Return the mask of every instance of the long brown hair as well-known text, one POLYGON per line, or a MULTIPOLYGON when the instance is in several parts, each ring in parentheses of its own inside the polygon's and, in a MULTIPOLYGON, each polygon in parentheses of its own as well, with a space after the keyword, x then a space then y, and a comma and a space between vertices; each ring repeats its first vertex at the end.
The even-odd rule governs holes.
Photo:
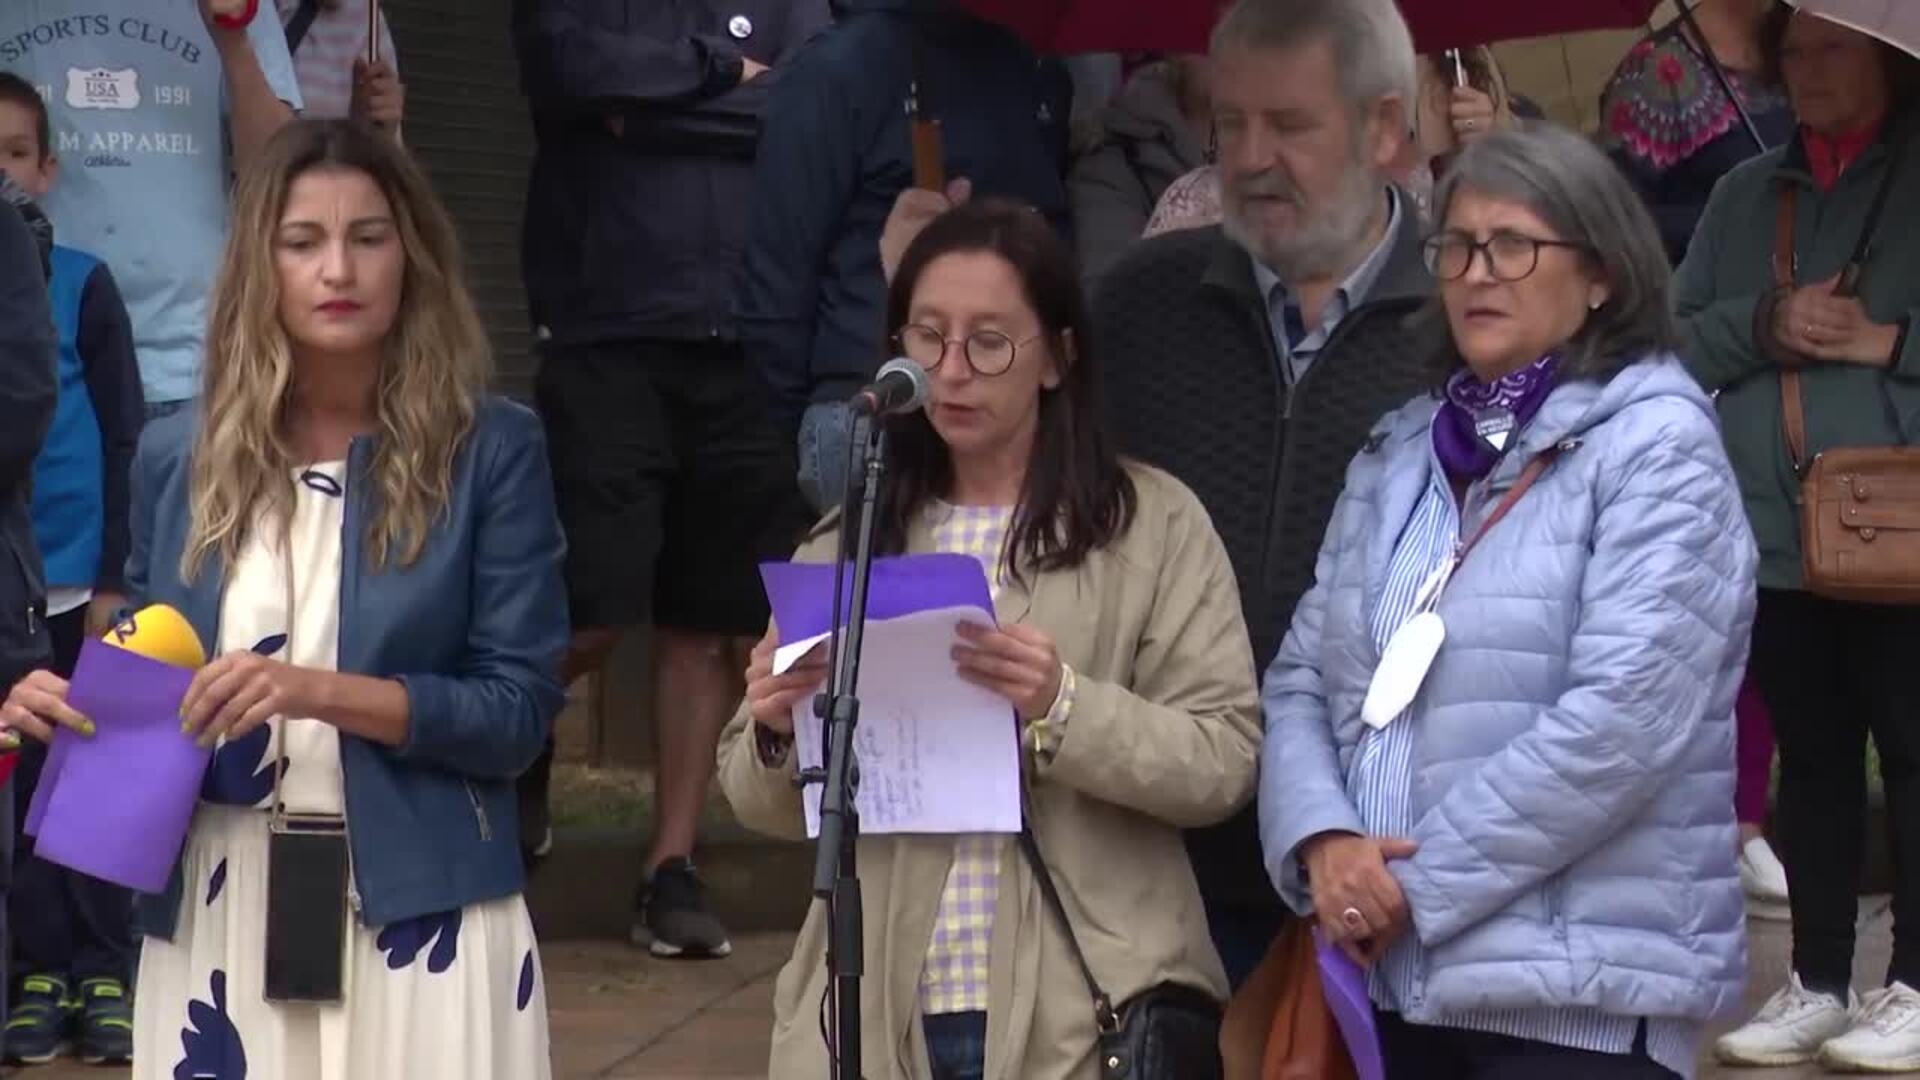
POLYGON ((280 287, 274 248, 291 187, 299 177, 317 170, 357 171, 370 177, 388 200, 406 258, 398 316, 387 341, 376 393, 377 435, 367 475, 375 492, 365 538, 374 567, 417 560, 432 524, 447 509, 453 463, 472 428, 491 365, 489 346, 464 280, 463 259, 455 228, 424 175, 393 139, 345 120, 300 120, 279 131, 238 179, 231 229, 213 295, 203 377, 203 415, 192 455, 191 528, 182 556, 181 574, 191 580, 210 554, 232 564, 259 521, 287 523, 294 500, 294 472, 302 464, 290 444, 286 424, 293 370, 291 344, 279 317, 280 287))
MULTIPOLYGON (((1132 481, 1122 466, 1103 416, 1097 354, 1072 253, 1037 212, 1005 200, 985 199, 963 205, 930 223, 905 253, 888 296, 888 341, 906 325, 919 279, 934 260, 955 252, 991 252, 1011 263, 1063 370, 1059 386, 1041 390, 1036 437, 1021 497, 1006 540, 1007 569, 1016 579, 1027 565, 1044 572, 1078 566, 1094 551, 1109 545, 1130 525, 1138 498, 1132 481)), ((889 480, 879 502, 875 546, 882 554, 903 552, 913 519, 932 499, 950 495, 953 479, 951 455, 923 411, 890 421, 887 461, 889 480)))

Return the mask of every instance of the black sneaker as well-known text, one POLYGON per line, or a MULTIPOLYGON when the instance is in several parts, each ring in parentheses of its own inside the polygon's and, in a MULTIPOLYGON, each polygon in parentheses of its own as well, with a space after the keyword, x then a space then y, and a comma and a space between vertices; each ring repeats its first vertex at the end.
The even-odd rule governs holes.
POLYGON ((67 999, 67 982, 64 977, 42 974, 24 977, 18 985, 10 1019, 6 1025, 4 1060, 10 1064, 37 1065, 49 1063, 69 1050, 74 1007, 67 999))
POLYGON ((704 887, 690 859, 677 857, 664 861, 643 886, 638 903, 639 913, 631 934, 634 944, 647 947, 656 957, 698 959, 727 957, 732 949, 726 930, 707 905, 704 887))
POLYGON ((81 982, 78 1057, 87 1065, 126 1065, 131 1063, 133 1052, 133 1030, 132 1013, 125 985, 119 979, 95 978, 81 982))

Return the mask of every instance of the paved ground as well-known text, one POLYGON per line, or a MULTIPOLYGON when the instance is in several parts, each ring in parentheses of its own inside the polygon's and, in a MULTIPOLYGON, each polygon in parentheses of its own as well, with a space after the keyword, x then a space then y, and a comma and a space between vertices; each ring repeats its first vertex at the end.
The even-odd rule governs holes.
MULTIPOLYGON (((737 939, 735 956, 724 962, 692 964, 657 961, 620 943, 560 943, 544 950, 557 1080, 746 1080, 764 1076, 773 979, 790 946, 789 936, 763 933, 737 939)), ((1786 966, 1785 924, 1754 923, 1754 1004, 1779 984, 1786 966)), ((1885 902, 1869 902, 1864 909, 1859 985, 1868 986, 1880 979, 1890 943, 1885 902)), ((24 1071, 25 1080, 122 1080, 123 1072, 62 1066, 24 1071)), ((1700 1075, 1715 1080, 1794 1080, 1822 1075, 1816 1070, 1723 1071, 1709 1066, 1700 1075)))

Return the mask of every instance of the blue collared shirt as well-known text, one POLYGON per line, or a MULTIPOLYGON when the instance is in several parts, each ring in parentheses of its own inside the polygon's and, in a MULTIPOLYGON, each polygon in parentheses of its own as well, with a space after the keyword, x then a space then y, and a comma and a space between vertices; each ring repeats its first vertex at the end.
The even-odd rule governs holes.
POLYGON ((1389 215, 1382 239, 1361 263, 1352 271, 1323 307, 1318 325, 1308 330, 1298 300, 1276 273, 1256 258, 1253 262, 1254 275, 1261 292, 1267 301, 1270 327, 1288 386, 1297 385, 1321 350, 1326 346, 1342 321, 1368 297, 1384 271, 1398 233, 1403 203, 1395 189, 1387 188, 1389 215))

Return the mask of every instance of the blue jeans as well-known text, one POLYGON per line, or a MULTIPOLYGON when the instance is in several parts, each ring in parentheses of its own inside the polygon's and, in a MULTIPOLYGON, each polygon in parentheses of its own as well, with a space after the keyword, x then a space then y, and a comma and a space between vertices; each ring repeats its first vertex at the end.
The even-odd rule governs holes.
POLYGON ((809 405, 803 415, 797 443, 800 488, 815 512, 822 514, 842 506, 848 483, 847 475, 853 418, 848 406, 837 401, 809 405))
POLYGON ((926 1016, 923 1021, 931 1068, 931 1080, 983 1080, 987 1024, 987 1015, 984 1011, 926 1016))

